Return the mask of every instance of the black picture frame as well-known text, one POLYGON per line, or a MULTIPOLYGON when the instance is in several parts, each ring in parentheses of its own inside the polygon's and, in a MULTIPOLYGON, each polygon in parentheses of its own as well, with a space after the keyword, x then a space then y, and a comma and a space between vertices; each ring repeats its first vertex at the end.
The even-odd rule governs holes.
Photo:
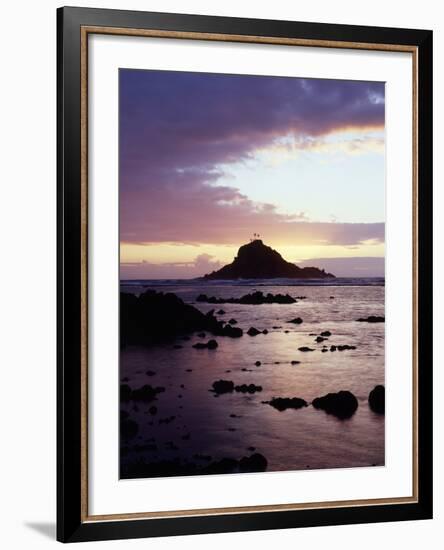
POLYGON ((65 7, 57 10, 57 128, 58 138, 57 161, 58 196, 57 204, 58 300, 57 443, 58 460, 57 473, 57 540, 67 542, 255 530, 424 519, 432 518, 432 32, 427 30, 357 26, 160 13, 65 7), (82 247, 81 182, 82 178, 81 75, 81 29, 86 26, 128 29, 149 29, 187 33, 202 33, 385 45, 402 45, 415 48, 417 53, 417 236, 417 348, 419 363, 416 383, 417 393, 417 429, 418 489, 416 502, 290 510, 216 514, 181 517, 169 517, 89 521, 82 510, 82 487, 86 483, 82 468, 82 401, 85 397, 81 387, 82 319, 82 247))

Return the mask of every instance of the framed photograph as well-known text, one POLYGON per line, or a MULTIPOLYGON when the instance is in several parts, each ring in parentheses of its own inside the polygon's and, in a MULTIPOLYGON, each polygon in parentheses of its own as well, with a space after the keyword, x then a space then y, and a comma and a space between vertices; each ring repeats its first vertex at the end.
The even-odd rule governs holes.
POLYGON ((78 8, 58 9, 58 540, 66 542, 432 518, 432 31, 78 8))

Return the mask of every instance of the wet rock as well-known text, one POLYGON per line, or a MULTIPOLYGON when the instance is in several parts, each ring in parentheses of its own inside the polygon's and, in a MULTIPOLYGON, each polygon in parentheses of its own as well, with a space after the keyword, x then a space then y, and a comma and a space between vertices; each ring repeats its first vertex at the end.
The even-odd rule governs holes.
POLYGON ((298 317, 295 318, 287 322, 290 323, 295 324, 299 324, 303 323, 303 322, 302 318, 298 317))
POLYGON ((377 385, 369 394, 368 399, 369 405, 372 411, 379 414, 385 414, 385 389, 383 385, 377 385))
POLYGON ((130 400, 132 391, 129 385, 127 384, 124 384, 120 385, 120 401, 125 402, 130 400))
POLYGON ((211 461, 212 458, 211 455, 206 455, 198 453, 197 453, 193 455, 193 458, 197 460, 211 461))
POLYGON ((328 352, 328 348, 322 348, 321 351, 323 353, 328 352))
POLYGON ((235 471, 238 466, 238 461, 234 459, 230 458, 223 458, 223 459, 211 463, 207 466, 202 469, 202 473, 211 474, 218 474, 231 473, 235 471))
POLYGON ((256 361, 255 364, 256 368, 257 367, 261 366, 261 361, 256 361))
POLYGON ((268 330, 266 329, 265 328, 262 332, 262 334, 267 335, 268 334, 268 330))
POLYGON ((332 345, 330 348, 331 353, 332 352, 335 352, 337 348, 337 347, 336 345, 332 345))
POLYGON ((269 401, 265 401, 264 403, 268 404, 280 411, 283 411, 287 409, 298 409, 309 406, 308 404, 304 399, 296 397, 290 398, 276 397, 278 398, 273 398, 269 401))
POLYGON ((219 380, 212 383, 212 391, 218 395, 226 393, 230 393, 234 391, 234 383, 231 381, 223 380, 219 380))
POLYGON ((253 452, 257 449, 253 446, 249 446, 247 449, 248 451, 253 452))
POLYGON ((351 417, 356 411, 358 407, 358 402, 355 396, 349 391, 340 391, 336 393, 329 393, 321 397, 315 398, 312 403, 314 408, 324 410, 326 413, 331 414, 341 419, 346 419, 351 417))
POLYGON ((226 324, 223 329, 221 333, 222 336, 225 336, 233 338, 238 338, 243 336, 243 331, 241 328, 235 327, 230 324, 226 324))
POLYGON ((320 333, 320 336, 325 337, 329 337, 333 334, 331 332, 327 330, 328 331, 324 331, 320 333))
POLYGON ((355 350, 356 348, 356 346, 354 346, 345 344, 343 345, 338 345, 337 348, 338 351, 351 350, 355 350))
POLYGON ((156 372, 151 370, 147 370, 145 373, 146 375, 151 377, 152 376, 156 375, 156 372))
POLYGON ((385 322, 385 317, 383 316, 370 316, 366 318, 360 318, 356 320, 359 322, 378 323, 385 322))
POLYGON ((266 471, 268 463, 266 459, 261 453, 255 453, 250 456, 241 458, 239 462, 239 468, 240 472, 261 472, 266 471))
POLYGON ((296 300, 287 294, 286 295, 278 294, 274 295, 270 293, 265 295, 260 291, 256 291, 254 292, 243 296, 239 298, 225 298, 209 297, 205 294, 200 294, 196 299, 197 302, 216 304, 243 304, 250 305, 273 304, 291 304, 296 303, 296 300))
POLYGON ((185 341, 190 339, 189 334, 193 332, 207 331, 214 335, 222 330, 223 324, 215 318, 213 312, 203 313, 193 306, 187 304, 173 293, 166 293, 148 290, 137 297, 132 294, 120 293, 120 318, 121 340, 123 345, 131 344, 152 346, 165 343, 180 337, 185 341))
POLYGON ((315 339, 316 342, 319 343, 323 342, 324 341, 328 339, 326 338, 321 336, 317 336, 315 339))
POLYGON ((141 387, 132 391, 131 394, 131 399, 134 401, 144 401, 148 402, 156 399, 157 395, 165 391, 165 387, 154 387, 150 385, 146 384, 141 387))
POLYGON ((291 363, 291 365, 295 365, 300 364, 300 361, 294 360, 292 360, 291 363))
POLYGON ((232 318, 228 321, 228 324, 233 325, 237 324, 238 323, 236 319, 232 318))
POLYGON ((220 315, 224 315, 226 312, 222 309, 221 309, 217 311, 217 314, 220 315))
POLYGON ((262 390, 262 386, 253 384, 246 385, 248 384, 241 384, 243 385, 238 385, 234 388, 236 392, 245 393, 249 393, 251 394, 257 392, 261 392, 262 390))
POLYGON ((260 331, 254 327, 250 327, 247 333, 250 336, 255 336, 261 333, 260 332, 260 331))
POLYGON ((173 415, 171 416, 159 419, 158 423, 161 424, 168 424, 172 422, 176 419, 176 416, 173 415))
POLYGON ((301 346, 303 347, 299 347, 298 350, 302 352, 311 352, 315 350, 306 346, 301 346))
POLYGON ((210 340, 206 343, 201 343, 199 342, 193 345, 192 347, 196 349, 206 349, 213 350, 217 348, 218 346, 218 344, 216 340, 212 339, 213 340, 210 340))
POLYGON ((138 434, 139 427, 137 422, 129 418, 126 418, 120 422, 120 434, 123 439, 128 440, 133 438, 138 434))

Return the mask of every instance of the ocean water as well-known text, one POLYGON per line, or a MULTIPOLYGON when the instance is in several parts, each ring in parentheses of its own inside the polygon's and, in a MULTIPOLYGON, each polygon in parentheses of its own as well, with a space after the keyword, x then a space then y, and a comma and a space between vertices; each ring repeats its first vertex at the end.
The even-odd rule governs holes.
POLYGON ((215 317, 224 320, 235 318, 245 334, 240 338, 216 337, 219 347, 215 350, 196 350, 192 344, 209 340, 194 334, 189 341, 178 338, 177 343, 182 349, 174 349, 173 344, 149 348, 130 346, 120 352, 120 379, 134 389, 146 384, 166 387, 153 403, 122 403, 121 408, 140 426, 136 437, 121 442, 121 473, 123 478, 127 468, 136 463, 156 463, 162 460, 197 463, 196 455, 205 455, 215 461, 226 457, 238 459, 256 452, 267 458, 267 471, 384 466, 385 441, 384 416, 373 413, 368 405, 368 393, 378 384, 384 384, 384 323, 356 322, 358 318, 384 314, 384 279, 335 279, 323 281, 228 281, 218 282, 180 281, 121 281, 121 290, 137 294, 149 288, 174 293, 203 312, 222 309, 226 312, 215 317), (357 397, 360 406, 350 419, 342 420, 310 406, 301 409, 280 411, 262 402, 277 397, 300 397, 310 403, 317 396, 348 389, 357 397), (200 293, 224 298, 241 296, 255 290, 307 297, 291 305, 270 304, 258 305, 227 304, 215 305, 195 302, 200 293), (237 385, 254 383, 263 387, 263 391, 252 394, 233 393, 216 396, 210 390, 213 382, 220 379, 231 380, 237 385), (350 344, 357 349, 322 353, 322 345, 350 344), (313 335, 327 330, 333 333, 326 342, 317 344, 313 335), (267 329, 269 333, 250 337, 245 332, 253 326, 260 330, 267 329), (304 322, 298 326, 287 322, 295 317, 301 317, 304 322), (314 352, 302 352, 297 349, 302 346, 314 347, 314 352), (153 404, 158 408, 154 416, 148 411, 153 404), (301 361, 293 366, 290 361, 301 361))

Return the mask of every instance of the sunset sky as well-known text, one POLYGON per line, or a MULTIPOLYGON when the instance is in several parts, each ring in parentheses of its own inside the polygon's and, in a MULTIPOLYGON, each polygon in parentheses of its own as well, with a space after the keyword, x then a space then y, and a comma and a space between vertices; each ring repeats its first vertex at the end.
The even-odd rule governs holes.
POLYGON ((257 233, 286 259, 304 266, 315 265, 340 276, 382 276, 384 272, 385 171, 384 164, 384 83, 276 77, 120 69, 119 75, 120 163, 120 234, 121 278, 190 278, 203 275, 232 261, 239 247, 257 233))

